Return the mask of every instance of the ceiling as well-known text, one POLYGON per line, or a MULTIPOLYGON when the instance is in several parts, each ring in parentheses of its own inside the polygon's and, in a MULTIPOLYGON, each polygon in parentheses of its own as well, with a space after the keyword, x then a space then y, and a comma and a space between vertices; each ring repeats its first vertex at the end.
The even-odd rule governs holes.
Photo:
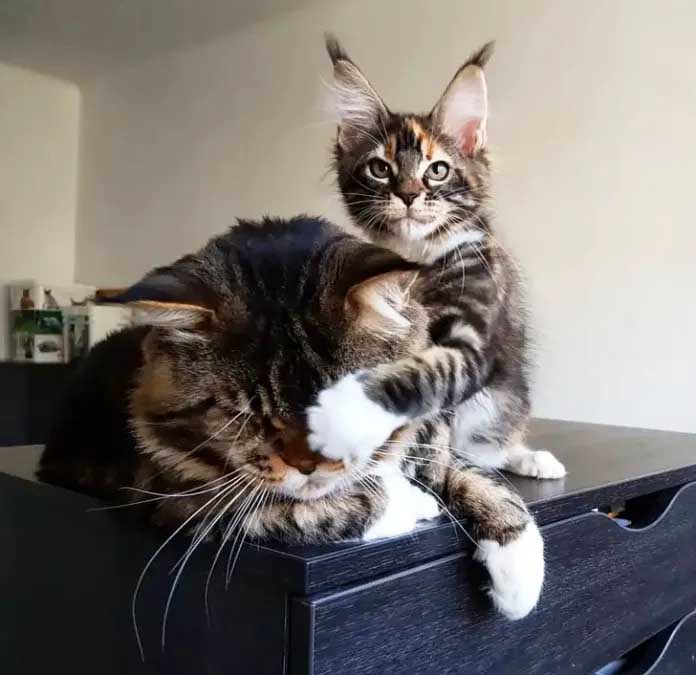
POLYGON ((242 28, 256 21, 306 4, 309 0, 0 0, 0 60, 78 83, 85 81, 104 71, 135 63, 161 53, 203 42, 221 34, 242 28))

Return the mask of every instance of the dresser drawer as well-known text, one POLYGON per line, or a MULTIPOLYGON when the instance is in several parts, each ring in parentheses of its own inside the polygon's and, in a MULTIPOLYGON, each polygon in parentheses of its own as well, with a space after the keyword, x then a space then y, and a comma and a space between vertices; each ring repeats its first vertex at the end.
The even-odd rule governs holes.
POLYGON ((645 675, 658 675, 663 672, 671 675, 696 673, 696 609, 689 615, 681 620, 670 632, 664 648, 660 654, 650 666, 645 675))
POLYGON ((592 512, 545 526, 547 578, 539 607, 525 620, 510 623, 494 613, 479 589, 486 582, 482 570, 471 561, 469 552, 458 553, 343 591, 292 600, 290 673, 497 673, 590 673, 686 615, 696 604, 696 482, 678 489, 651 524, 640 529, 624 528, 603 514, 592 512))
POLYGON ((620 671, 621 675, 693 675, 696 671, 696 609, 681 620, 665 629, 626 655, 623 661, 623 666, 620 671))

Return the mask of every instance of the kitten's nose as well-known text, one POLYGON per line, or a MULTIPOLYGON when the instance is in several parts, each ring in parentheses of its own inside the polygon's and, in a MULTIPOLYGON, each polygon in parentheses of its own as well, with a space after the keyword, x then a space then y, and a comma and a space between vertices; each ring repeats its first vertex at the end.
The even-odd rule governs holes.
POLYGON ((407 178, 401 181, 397 186, 396 193, 408 208, 412 204, 422 191, 423 185, 421 181, 411 178, 407 178))
POLYGON ((419 192, 399 192, 398 194, 399 198, 403 201, 408 208, 415 200, 419 194, 419 192))

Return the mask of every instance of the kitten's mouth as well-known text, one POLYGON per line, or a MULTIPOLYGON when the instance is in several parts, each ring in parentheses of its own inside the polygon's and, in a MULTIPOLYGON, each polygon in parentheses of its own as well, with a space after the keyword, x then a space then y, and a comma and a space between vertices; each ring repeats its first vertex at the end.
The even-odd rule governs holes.
POLYGON ((418 242, 429 236, 440 227, 439 218, 409 215, 400 217, 391 219, 388 223, 388 229, 392 235, 402 240, 410 240, 418 242))
POLYGON ((399 226, 404 226, 408 227, 415 226, 422 226, 430 224, 431 220, 432 219, 424 217, 420 217, 410 214, 390 219, 389 223, 399 226))

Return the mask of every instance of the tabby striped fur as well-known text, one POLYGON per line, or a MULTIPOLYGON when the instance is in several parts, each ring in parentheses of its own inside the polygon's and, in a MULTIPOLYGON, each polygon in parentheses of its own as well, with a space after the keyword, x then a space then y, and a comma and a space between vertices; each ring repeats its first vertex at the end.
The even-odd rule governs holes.
MULTIPOLYGON (((418 520, 434 517, 442 503, 452 517, 468 517, 479 552, 487 552, 486 542, 504 547, 534 525, 520 498, 477 471, 460 466, 448 448, 448 416, 403 425, 377 450, 361 445, 355 455, 321 456, 307 446, 305 411, 329 385, 354 372, 401 360, 426 349, 430 342, 427 317, 413 275, 414 266, 393 253, 358 240, 319 219, 299 218, 288 221, 243 222, 196 253, 151 273, 121 297, 138 308, 143 326, 116 333, 92 350, 72 386, 42 457, 39 475, 44 480, 133 506, 153 524, 193 535, 190 551, 219 531, 223 547, 238 551, 244 537, 273 537, 292 542, 321 542, 409 533, 418 520)), ((519 602, 516 583, 512 591, 495 582, 499 558, 481 554, 494 580, 492 599, 507 616, 519 619, 535 604, 541 581, 519 602)), ((342 412, 347 427, 373 428, 349 407, 342 412)), ((544 572, 540 546, 533 563, 544 572)))
POLYGON ((530 411, 526 315, 521 282, 515 263, 493 234, 489 207, 490 167, 486 146, 487 94, 483 68, 492 53, 492 44, 485 45, 461 67, 432 111, 424 115, 392 113, 334 38, 328 38, 327 47, 333 63, 339 116, 339 130, 335 147, 335 167, 341 194, 355 224, 372 240, 426 266, 416 285, 430 316, 431 348, 361 374, 366 395, 392 413, 412 420, 437 418, 447 411, 454 414, 450 444, 455 445, 462 460, 488 468, 504 468, 518 473, 553 478, 563 476, 564 468, 548 452, 530 452, 522 443, 530 411), (432 175, 433 166, 444 176, 432 175))

